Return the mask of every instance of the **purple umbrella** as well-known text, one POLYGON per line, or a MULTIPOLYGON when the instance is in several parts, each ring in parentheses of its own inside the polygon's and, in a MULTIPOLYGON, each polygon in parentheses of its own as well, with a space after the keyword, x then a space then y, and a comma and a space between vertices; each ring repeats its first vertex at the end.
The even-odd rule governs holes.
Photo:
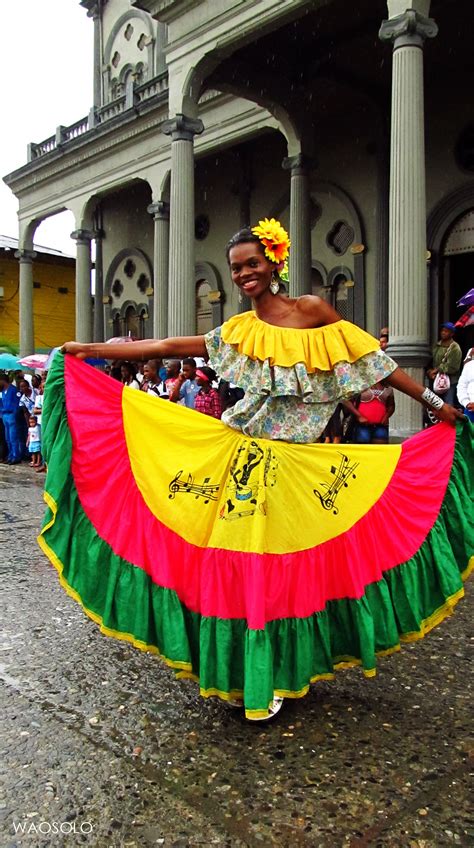
POLYGON ((474 304, 474 288, 471 288, 457 303, 458 306, 469 306, 473 304, 474 304))

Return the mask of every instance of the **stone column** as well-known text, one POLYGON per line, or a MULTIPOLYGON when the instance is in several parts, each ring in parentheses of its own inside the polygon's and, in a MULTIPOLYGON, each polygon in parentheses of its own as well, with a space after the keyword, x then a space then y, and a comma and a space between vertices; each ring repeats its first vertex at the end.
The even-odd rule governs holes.
POLYGON ((194 135, 202 133, 204 127, 201 120, 189 118, 181 113, 173 119, 163 123, 163 132, 172 137, 171 152, 171 188, 170 211, 169 264, 168 322, 168 336, 195 334, 195 308, 194 231, 194 156, 193 143, 194 135))
POLYGON ((76 268, 76 278, 75 309, 76 319, 75 334, 77 342, 88 343, 92 342, 92 313, 91 290, 91 241, 94 236, 93 232, 83 229, 78 229, 71 234, 72 238, 76 240, 77 247, 76 268))
POLYGON ((169 226, 170 208, 168 202, 158 201, 148 206, 147 212, 154 217, 154 269, 153 288, 154 292, 153 309, 153 337, 158 338, 166 338, 168 331, 168 285, 169 263, 169 226))
POLYGON ((390 167, 389 115, 383 115, 381 122, 382 126, 380 130, 376 153, 377 160, 376 169, 377 200, 376 223, 377 251, 375 272, 376 276, 375 309, 375 320, 376 334, 383 328, 388 326, 388 257, 389 235, 389 201, 390 167))
POLYGON ((309 173, 310 160, 305 156, 301 154, 293 157, 285 158, 282 164, 283 168, 291 171, 290 194, 290 235, 291 243, 289 261, 290 296, 295 297, 305 294, 311 294, 311 235, 310 212, 309 173))
POLYGON ((19 261, 19 340, 20 356, 26 356, 35 353, 34 334, 33 293, 33 260, 36 256, 35 252, 31 250, 21 249, 15 252, 15 256, 19 261))
POLYGON ((104 234, 103 230, 99 229, 94 231, 95 245, 95 292, 94 305, 93 328, 93 340, 96 342, 104 342, 104 315, 103 292, 103 259, 102 242, 104 234))
MULTIPOLYGON (((426 262, 426 211, 425 178, 423 69, 423 39, 437 35, 436 23, 411 8, 403 13, 383 22, 379 34, 381 39, 393 42, 393 61, 389 225, 389 319, 390 341, 389 352, 401 367, 417 381, 423 383, 424 369, 430 358, 429 339, 429 313, 426 262)), ((422 427, 422 407, 406 396, 397 393, 395 414, 391 420, 391 434, 396 438, 406 438, 422 427)))

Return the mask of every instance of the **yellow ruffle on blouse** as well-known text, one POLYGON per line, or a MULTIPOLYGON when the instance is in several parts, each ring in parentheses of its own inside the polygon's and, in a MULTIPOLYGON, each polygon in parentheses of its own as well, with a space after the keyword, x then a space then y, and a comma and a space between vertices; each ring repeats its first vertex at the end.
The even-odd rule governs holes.
POLYGON ((307 372, 312 373, 316 371, 331 371, 338 362, 355 362, 365 355, 380 349, 378 340, 350 322, 343 320, 318 328, 310 329, 299 329, 279 327, 267 323, 258 318, 254 312, 246 312, 232 317, 222 325, 221 332, 222 341, 233 346, 242 354, 254 360, 268 361, 271 366, 291 367, 300 362, 305 363, 307 372))

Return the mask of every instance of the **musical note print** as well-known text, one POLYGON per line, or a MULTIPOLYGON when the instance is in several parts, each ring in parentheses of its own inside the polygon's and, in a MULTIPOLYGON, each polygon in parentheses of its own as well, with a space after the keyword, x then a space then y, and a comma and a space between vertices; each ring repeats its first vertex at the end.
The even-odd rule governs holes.
POLYGON ((336 499, 343 488, 347 488, 349 479, 356 479, 355 471, 359 464, 358 462, 350 463, 349 458, 344 454, 340 453, 341 460, 338 468, 331 466, 330 472, 335 478, 331 484, 325 482, 321 483, 320 489, 315 488, 313 491, 315 495, 319 500, 323 508, 328 511, 332 510, 334 515, 338 515, 339 509, 335 504, 336 499))
POLYGON ((192 474, 188 474, 186 479, 180 479, 184 470, 180 470, 171 481, 169 485, 169 499, 174 499, 178 493, 187 493, 194 494, 196 499, 203 498, 206 505, 209 501, 216 501, 219 489, 219 485, 210 484, 210 477, 205 477, 202 484, 196 483, 192 474))
POLYGON ((226 499, 220 512, 220 519, 232 520, 253 515, 257 511, 266 516, 266 489, 275 485, 278 462, 270 447, 264 449, 255 441, 246 441, 239 446, 230 469, 229 478, 226 491, 226 499))

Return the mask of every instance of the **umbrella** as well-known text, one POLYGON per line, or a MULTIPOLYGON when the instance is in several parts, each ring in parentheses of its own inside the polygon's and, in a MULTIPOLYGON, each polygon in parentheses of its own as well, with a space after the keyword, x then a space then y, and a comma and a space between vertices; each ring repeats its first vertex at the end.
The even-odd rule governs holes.
POLYGON ((50 367, 54 357, 56 354, 60 349, 60 347, 59 346, 51 349, 50 353, 48 355, 44 367, 43 365, 44 370, 49 370, 50 367))
POLYGON ((86 357, 85 362, 92 365, 96 367, 102 367, 106 365, 107 365, 107 360, 106 360, 102 358, 98 358, 86 357))
POLYGON ((48 354, 34 354, 29 356, 23 357, 19 360, 20 364, 27 368, 34 369, 44 369, 48 358, 48 354))
POLYGON ((129 336, 125 337, 115 337, 108 339, 106 343, 109 344, 128 343, 136 341, 137 340, 133 337, 129 336))
POLYGON ((468 309, 456 322, 455 326, 459 328, 463 328, 474 324, 474 305, 471 305, 468 309))
POLYGON ((5 370, 17 370, 21 368, 20 362, 18 358, 9 353, 0 353, 0 369, 5 370))
POLYGON ((473 304, 474 304, 474 288, 471 288, 457 303, 458 306, 469 306, 473 304))

